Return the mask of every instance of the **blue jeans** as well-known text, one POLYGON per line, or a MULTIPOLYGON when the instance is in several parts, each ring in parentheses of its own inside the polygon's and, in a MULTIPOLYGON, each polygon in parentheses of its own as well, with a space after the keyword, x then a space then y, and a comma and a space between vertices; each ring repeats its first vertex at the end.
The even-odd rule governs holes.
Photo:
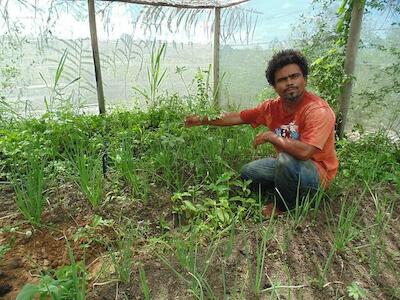
POLYGON ((275 158, 266 158, 253 161, 243 166, 241 172, 241 177, 245 180, 252 180, 250 187, 257 192, 261 189, 262 194, 274 193, 276 201, 277 208, 283 211, 290 210, 296 207, 296 198, 300 203, 307 194, 316 192, 319 188, 320 181, 317 169, 311 160, 304 161, 298 160, 286 153, 282 152, 275 158))

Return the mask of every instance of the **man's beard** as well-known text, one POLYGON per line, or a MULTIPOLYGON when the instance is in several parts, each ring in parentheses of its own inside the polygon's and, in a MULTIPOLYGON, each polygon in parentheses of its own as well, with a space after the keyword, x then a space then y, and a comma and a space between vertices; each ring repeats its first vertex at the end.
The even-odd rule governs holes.
POLYGON ((295 91, 291 91, 285 94, 285 99, 291 102, 294 102, 298 100, 302 95, 302 93, 298 93, 298 92, 297 88, 295 91))

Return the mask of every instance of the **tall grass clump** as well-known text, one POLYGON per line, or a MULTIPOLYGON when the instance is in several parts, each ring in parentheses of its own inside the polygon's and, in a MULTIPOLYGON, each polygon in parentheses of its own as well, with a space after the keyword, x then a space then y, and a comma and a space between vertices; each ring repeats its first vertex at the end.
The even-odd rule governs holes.
POLYGON ((44 194, 45 182, 45 177, 44 173, 45 163, 42 159, 32 154, 28 155, 26 165, 22 166, 17 170, 16 169, 11 181, 16 194, 16 203, 18 208, 27 220, 34 225, 40 225, 42 213, 46 202, 44 194))
POLYGON ((132 192, 133 196, 140 196, 143 200, 147 200, 149 192, 149 186, 148 182, 147 175, 143 170, 140 170, 140 165, 139 161, 137 157, 135 157, 134 149, 132 146, 132 142, 125 138, 121 143, 120 148, 116 152, 116 156, 114 161, 116 170, 122 175, 126 182, 130 185, 132 192))
POLYGON ((323 192, 322 188, 318 188, 318 190, 308 191, 307 193, 301 192, 300 185, 300 180, 298 183, 296 198, 295 201, 295 205, 294 209, 288 209, 288 207, 280 192, 276 189, 278 195, 277 196, 281 198, 285 205, 288 210, 287 213, 287 219, 291 221, 291 229, 296 230, 304 222, 311 211, 313 211, 313 217, 315 221, 315 219, 323 196, 323 192))
POLYGON ((385 240, 382 238, 386 232, 388 228, 391 218, 393 211, 394 205, 394 201, 383 195, 383 199, 379 199, 377 194, 373 193, 367 183, 367 187, 372 198, 375 208, 375 213, 374 222, 368 236, 370 243, 370 270, 373 275, 377 275, 378 270, 380 262, 386 246, 385 240))
POLYGON ((112 262, 116 272, 118 279, 121 283, 128 284, 130 281, 132 272, 133 254, 133 243, 135 235, 131 228, 127 228, 127 232, 121 239, 116 242, 116 250, 111 252, 111 256, 112 262))
POLYGON ((192 234, 188 240, 176 239, 171 242, 175 250, 174 252, 180 266, 185 271, 181 272, 172 266, 172 265, 164 256, 160 256, 160 259, 183 281, 190 285, 189 292, 197 299, 216 299, 214 292, 207 280, 206 273, 212 261, 217 248, 217 243, 210 243, 204 255, 201 255, 202 251, 201 250, 200 243, 196 238, 196 234, 192 234), (205 259, 200 260, 200 256, 205 259))
POLYGON ((164 58, 166 50, 166 45, 165 43, 157 48, 155 44, 153 46, 151 52, 151 58, 150 65, 147 69, 147 78, 149 86, 148 90, 137 88, 139 87, 133 87, 133 89, 143 96, 149 106, 155 106, 158 104, 159 96, 159 89, 162 82, 166 74, 166 69, 163 70, 161 66, 163 58, 164 58))
POLYGON ((344 252, 351 241, 352 241, 360 234, 360 230, 356 226, 355 219, 365 192, 362 192, 360 197, 357 199, 344 199, 341 204, 340 213, 336 224, 333 229, 334 235, 333 239, 333 243, 323 270, 320 276, 320 282, 326 278, 326 275, 329 270, 334 258, 335 254, 344 252))
POLYGON ((101 204, 102 198, 104 181, 103 178, 103 172, 102 157, 94 148, 98 145, 91 145, 91 141, 77 138, 70 148, 67 153, 68 158, 76 173, 76 175, 74 179, 80 187, 83 193, 87 198, 93 208, 97 208, 101 204))
POLYGON ((265 257, 267 250, 267 243, 273 236, 274 230, 276 223, 276 218, 270 218, 268 224, 268 225, 265 229, 264 225, 261 229, 261 242, 259 242, 257 238, 256 259, 256 263, 255 278, 253 286, 254 293, 257 299, 259 299, 261 295, 262 291, 262 284, 264 276, 265 270, 265 257))

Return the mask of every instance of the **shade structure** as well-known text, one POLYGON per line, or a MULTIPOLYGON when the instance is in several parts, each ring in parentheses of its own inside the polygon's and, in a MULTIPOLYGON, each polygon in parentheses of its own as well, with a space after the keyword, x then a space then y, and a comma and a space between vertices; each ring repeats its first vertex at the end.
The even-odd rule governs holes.
POLYGON ((195 0, 102 0, 100 1, 115 2, 123 2, 127 3, 147 5, 156 6, 166 6, 180 8, 187 8, 196 9, 194 8, 202 9, 225 8, 237 5, 243 3, 250 1, 248 0, 211 0, 207 1, 195 0))
MULTIPOLYGON (((219 73, 219 54, 221 26, 220 20, 221 14, 221 9, 238 5, 250 1, 248 0, 203 0, 205 1, 197 0, 99 0, 105 2, 120 2, 145 5, 156 7, 171 7, 179 9, 213 9, 215 12, 213 58, 213 85, 214 105, 219 105, 219 80, 220 82, 219 73)), ((103 85, 101 78, 101 71, 99 55, 99 51, 97 43, 96 25, 95 16, 95 7, 94 9, 95 0, 88 0, 89 13, 90 17, 90 26, 95 69, 97 90, 98 92, 98 101, 101 114, 105 112, 105 104, 104 95, 102 95, 103 85)))

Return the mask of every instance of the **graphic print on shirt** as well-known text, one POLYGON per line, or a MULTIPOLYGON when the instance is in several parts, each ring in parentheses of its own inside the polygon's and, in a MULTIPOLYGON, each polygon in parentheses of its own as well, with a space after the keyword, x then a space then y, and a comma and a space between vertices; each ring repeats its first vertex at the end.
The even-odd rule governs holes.
POLYGON ((275 129, 275 134, 281 137, 287 138, 291 138, 297 140, 299 140, 298 124, 297 126, 294 121, 293 121, 286 125, 282 125, 278 128, 275 129))

